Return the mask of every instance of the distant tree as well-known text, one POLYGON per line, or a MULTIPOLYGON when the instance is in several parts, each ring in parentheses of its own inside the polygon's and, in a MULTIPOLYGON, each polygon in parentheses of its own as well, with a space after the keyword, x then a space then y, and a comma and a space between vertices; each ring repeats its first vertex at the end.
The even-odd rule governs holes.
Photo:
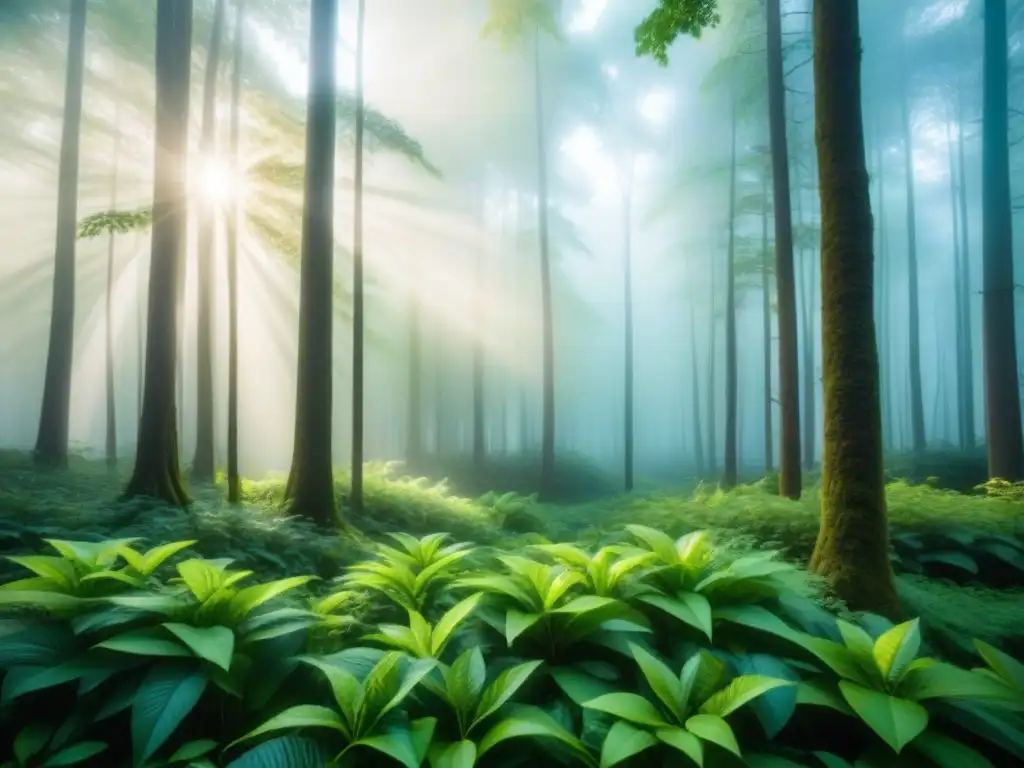
POLYGON ((151 266, 149 278, 145 381, 134 471, 125 488, 125 497, 146 496, 161 499, 173 505, 184 506, 189 500, 180 474, 174 386, 178 345, 177 300, 185 253, 187 222, 189 89, 191 64, 192 0, 158 0, 156 44, 156 124, 151 266))
POLYGON ((58 196, 53 286, 47 359, 40 419, 34 454, 36 464, 56 468, 67 467, 74 336, 76 277, 76 244, 80 149, 85 63, 85 41, 87 10, 87 0, 72 0, 68 34, 68 51, 57 196, 58 196))
POLYGON ((357 514, 363 510, 364 417, 364 360, 365 330, 363 230, 363 193, 365 114, 364 92, 365 24, 365 0, 358 0, 355 60, 355 96, 356 100, 354 164, 353 279, 352 411, 351 430, 351 490, 349 500, 353 512, 357 514))

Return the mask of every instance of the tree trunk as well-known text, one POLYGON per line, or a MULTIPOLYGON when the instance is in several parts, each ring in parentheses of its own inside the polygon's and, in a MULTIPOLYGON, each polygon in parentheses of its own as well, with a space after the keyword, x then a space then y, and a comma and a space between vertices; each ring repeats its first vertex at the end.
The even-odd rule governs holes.
MULTIPOLYGON (((212 481, 215 470, 215 446, 213 361, 214 285, 216 279, 215 262, 213 204, 221 201, 206 201, 200 203, 197 213, 198 232, 197 247, 197 336, 196 445, 191 471, 192 479, 202 482, 212 481)), ((211 163, 215 154, 217 77, 220 63, 226 5, 226 0, 216 0, 204 80, 200 149, 201 162, 211 163)))
POLYGON ((59 168, 56 234, 50 327, 43 395, 37 439, 34 451, 34 462, 43 467, 67 468, 74 341, 77 218, 82 108, 85 64, 86 0, 72 0, 68 37, 68 52, 59 168))
MULTIPOLYGON (((309 84, 307 100, 306 151, 303 224, 301 254, 296 413, 293 455, 286 493, 292 512, 322 525, 329 525, 335 517, 332 466, 332 398, 334 196, 336 117, 336 53, 338 0, 312 0, 311 13, 309 84)), ((357 428, 353 423, 353 443, 357 428)), ((353 494, 356 479, 353 473, 353 494)))
POLYGON ((986 426, 988 450, 989 477, 1015 481, 1024 477, 1024 446, 1022 442, 1020 398, 1015 326, 1012 213, 1008 136, 1008 79, 1007 0, 984 0, 984 60, 982 166, 983 248, 983 334, 986 395, 986 426))
POLYGON ((698 477, 704 478, 705 470, 704 450, 701 424, 701 409, 698 371, 699 367, 697 349, 697 343, 694 306, 694 300, 691 296, 690 307, 691 354, 691 371, 693 394, 692 392, 693 438, 694 452, 696 460, 698 477))
POLYGON ((634 486, 634 344, 633 294, 632 285, 632 190, 632 167, 624 184, 623 197, 623 216, 624 318, 624 485, 626 493, 633 491, 634 486))
POLYGON ((878 367, 873 311, 872 217, 862 124, 860 69, 861 49, 857 1, 813 0, 815 125, 821 206, 822 324, 825 436, 822 475, 822 518, 810 568, 824 577, 851 609, 870 611, 894 619, 901 615, 889 558, 884 483, 878 367))
POLYGON ((145 496, 160 499, 172 505, 183 506, 190 503, 182 482, 179 464, 175 392, 176 373, 178 365, 178 308, 185 254, 188 212, 188 137, 193 1, 189 0, 158 0, 156 43, 156 124, 151 267, 149 276, 145 382, 135 467, 124 493, 125 497, 145 496))
MULTIPOLYGON (((364 160, 363 153, 365 122, 364 91, 365 39, 365 0, 358 0, 356 22, 355 81, 356 109, 354 159, 353 286, 352 405, 351 462, 351 482, 350 503, 354 514, 361 514, 363 507, 364 447, 365 317, 363 233, 363 188, 364 160)), ((337 7, 333 10, 336 18, 337 7)))
POLYGON ((880 399, 883 418, 883 446, 894 445, 895 434, 892 420, 893 400, 891 388, 892 371, 891 358, 888 353, 890 348, 888 341, 891 336, 889 329, 889 268, 887 219, 885 201, 884 151, 880 139, 877 147, 878 203, 878 252, 876 262, 879 285, 877 322, 882 340, 882 355, 879 367, 880 399))
POLYGON ((906 91, 906 74, 901 77, 902 95, 902 109, 905 155, 907 230, 908 246, 907 259, 908 281, 908 306, 910 394, 910 412, 912 429, 913 451, 921 454, 926 448, 924 410, 922 384, 920 340, 919 279, 917 260, 916 219, 912 134, 910 124, 910 106, 906 91))
POLYGON ((767 0, 767 27, 769 114, 775 229, 775 252, 778 331, 780 428, 779 495, 793 499, 799 498, 802 492, 799 378, 796 289, 793 259, 793 236, 783 63, 780 0, 767 0))
POLYGON ((418 263, 413 268, 415 272, 410 288, 408 316, 408 343, 409 347, 408 412, 406 458, 408 462, 415 464, 423 456, 423 424, 422 403, 423 399, 421 383, 423 365, 422 342, 422 311, 419 292, 418 263))
POLYGON ((963 390, 965 448, 970 450, 974 447, 976 439, 975 414, 973 337, 971 316, 969 223, 968 218, 966 176, 964 154, 964 112, 962 102, 962 88, 957 87, 958 161, 960 186, 959 191, 960 232, 961 242, 959 251, 960 265, 960 292, 963 311, 961 322, 963 327, 964 357, 965 370, 963 375, 964 391, 963 390))
MULTIPOLYGON (((961 285, 963 278, 961 272, 958 197, 958 182, 952 133, 952 125, 953 119, 952 115, 946 120, 946 134, 948 149, 951 215, 953 231, 953 280, 955 319, 956 361, 955 369, 957 392, 956 400, 958 445, 962 451, 966 450, 967 443, 965 386, 965 370, 969 376, 970 369, 965 363, 965 326, 963 320, 965 310, 961 285)), ((943 349, 940 343, 939 352, 943 349)))
POLYGON ((738 398, 737 357, 736 305, 735 292, 735 240, 737 153, 737 128, 736 105, 734 102, 732 115, 728 220, 728 239, 726 297, 726 323, 725 396, 726 400, 725 427, 724 466, 722 485, 727 491, 737 484, 738 473, 737 440, 737 402, 738 398))
MULTIPOLYGON (((238 415, 239 385, 238 376, 238 232, 240 211, 239 196, 233 196, 227 224, 228 308, 229 324, 227 444, 227 478, 229 503, 236 504, 241 501, 241 488, 238 451, 239 420, 238 415)), ((234 174, 239 172, 241 76, 243 62, 244 38, 245 0, 238 0, 236 7, 232 77, 231 86, 230 139, 231 167, 234 174)))
POLYGON ((763 435, 764 441, 763 449, 766 474, 770 474, 774 468, 773 447, 774 443, 772 409, 772 376, 771 353, 772 349, 771 316, 771 303, 769 271, 768 211, 769 207, 768 184, 768 169, 765 168, 762 178, 762 275, 762 315, 764 380, 763 397, 764 419, 763 435))
POLYGON ((549 496, 553 490, 555 481, 555 367, 551 265, 549 244, 548 185, 548 176, 541 60, 541 30, 539 26, 535 29, 534 63, 535 91, 535 123, 538 170, 538 224, 540 243, 540 255, 543 353, 542 408, 542 435, 540 496, 549 496))
POLYGON ((714 268, 715 250, 712 242, 711 259, 709 265, 710 287, 710 305, 709 340, 707 374, 708 380, 708 400, 707 404, 708 412, 708 471, 711 476, 718 475, 717 462, 717 432, 715 384, 716 350, 716 285, 714 268))
MULTIPOLYGON (((105 459, 108 470, 115 471, 117 467, 117 431, 115 385, 115 369, 113 343, 113 305, 115 250, 115 233, 111 230, 108 234, 108 246, 106 272, 105 318, 105 410, 106 414, 105 459)), ((120 124, 120 100, 116 105, 110 211, 117 210, 117 198, 120 145, 121 141, 120 124)))
MULTIPOLYGON (((479 473, 483 470, 486 457, 486 425, 485 380, 484 295, 484 252, 482 244, 475 262, 474 289, 474 310, 476 331, 473 335, 472 352, 472 453, 474 470, 479 473)), ((485 226, 485 213, 481 211, 481 227, 485 226)))

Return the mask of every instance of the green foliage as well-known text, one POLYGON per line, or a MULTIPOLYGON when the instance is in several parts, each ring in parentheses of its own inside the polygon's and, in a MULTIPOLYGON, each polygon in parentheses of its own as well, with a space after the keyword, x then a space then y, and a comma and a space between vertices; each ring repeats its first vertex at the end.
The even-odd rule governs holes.
POLYGON ((490 0, 490 16, 481 33, 482 38, 496 38, 506 51, 523 41, 532 38, 534 31, 538 34, 542 31, 557 39, 561 39, 561 33, 558 27, 555 3, 551 0, 490 0))
POLYGON ((685 35, 699 38, 704 29, 715 26, 722 20, 718 10, 718 0, 659 0, 659 4, 638 26, 635 31, 636 52, 637 56, 650 55, 661 65, 668 66, 668 49, 678 36, 685 35))
POLYGON ((128 211, 113 210, 101 212, 85 217, 79 222, 77 236, 80 240, 98 237, 104 234, 121 234, 146 229, 152 225, 152 208, 141 208, 136 210, 128 211))

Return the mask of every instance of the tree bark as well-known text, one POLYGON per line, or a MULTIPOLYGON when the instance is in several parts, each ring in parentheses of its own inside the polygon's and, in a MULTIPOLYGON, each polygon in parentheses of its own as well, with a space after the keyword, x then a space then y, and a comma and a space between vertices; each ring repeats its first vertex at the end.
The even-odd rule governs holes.
POLYGON ((774 468, 773 448, 774 444, 772 409, 772 374, 771 353, 772 349, 771 314, 771 300, 769 276, 769 257, 768 222, 769 196, 768 191, 768 170, 766 167, 762 176, 762 263, 761 267, 762 289, 762 333, 763 355, 763 375, 764 379, 763 398, 764 419, 763 434, 764 442, 763 449, 766 474, 770 474, 774 468))
MULTIPOLYGON (((107 467, 112 473, 117 467, 117 430, 115 384, 115 368, 113 344, 113 299, 115 266, 115 233, 111 230, 108 234, 108 246, 106 271, 105 318, 105 410, 106 416, 105 457, 107 467)), ((117 210, 117 198, 120 145, 121 141, 120 124, 120 111, 121 105, 119 100, 116 107, 110 210, 117 210)))
POLYGON ((70 406, 73 365, 76 275, 76 244, 81 131, 85 62, 85 39, 87 12, 87 0, 72 0, 68 34, 68 51, 59 170, 54 270, 49 338, 43 394, 34 458, 36 465, 53 468, 66 468, 68 461, 70 406))
POLYGON ((963 383, 965 449, 974 449, 976 438, 975 413, 973 336, 971 314, 969 224, 967 202, 967 189, 964 153, 964 130, 965 124, 962 100, 962 89, 958 84, 957 93, 957 115, 958 131, 957 144, 959 176, 959 209, 961 245, 959 250, 961 283, 959 287, 963 312, 961 319, 963 331, 965 369, 963 383))
MULTIPOLYGON (((227 446, 227 478, 229 503, 236 504, 241 501, 241 486, 238 450, 239 420, 238 337, 238 232, 240 210, 240 200, 238 196, 233 196, 227 224, 228 310, 229 320, 227 446)), ((231 169, 236 175, 239 171, 241 78, 243 62, 244 40, 245 0, 237 0, 234 38, 233 65, 231 85, 230 139, 231 169)))
POLYGON ((1024 476, 1024 445, 1022 441, 1020 398, 1015 325, 1012 212, 1008 135, 1008 77, 1007 0, 984 0, 983 120, 982 156, 983 260, 983 334, 986 393, 986 424, 989 476, 1015 482, 1024 476))
MULTIPOLYGON (((336 56, 338 0, 312 0, 311 13, 309 84, 307 100, 306 151, 303 223, 300 263, 300 289, 296 416, 293 456, 285 494, 292 512, 325 526, 333 522, 335 516, 332 462, 333 364, 333 293, 334 201, 336 121, 336 56)), ((357 426, 353 423, 353 442, 357 426)))
POLYGON ((767 0, 767 47, 769 118, 774 204, 776 281, 778 329, 778 367, 780 418, 779 492, 781 496, 793 499, 799 498, 802 490, 798 344, 790 179, 785 101, 780 0, 767 0))
POLYGON ((180 474, 175 394, 175 385, 178 362, 178 307, 186 244, 188 209, 188 134, 193 0, 158 0, 156 44, 156 98, 157 108, 151 267, 149 277, 145 383, 135 466, 124 493, 125 497, 145 496, 160 499, 172 505, 183 506, 190 503, 180 474))
POLYGON ((825 434, 823 459, 821 524, 810 567, 825 578, 851 609, 871 611, 895 620, 901 613, 888 554, 888 533, 885 503, 878 368, 873 311, 872 217, 862 124, 859 21, 857 0, 813 0, 815 125, 821 207, 821 247, 822 330, 825 434))
MULTIPOLYGON (((965 371, 969 376, 970 370, 965 363, 965 335, 963 296, 961 285, 963 277, 961 272, 960 245, 961 241, 959 231, 960 225, 958 203, 958 173, 955 161, 955 152, 952 134, 953 116, 946 120, 946 135, 948 147, 951 217, 953 232, 953 281, 955 320, 956 362, 955 368, 957 392, 956 400, 958 444, 961 450, 966 450, 967 442, 966 414, 967 410, 965 396, 966 392, 965 371)), ((941 353, 942 347, 941 343, 938 349, 941 353)))
POLYGON ((365 110, 364 98, 365 76, 365 0, 358 0, 356 21, 355 84, 356 107, 354 160, 353 285, 352 407, 351 460, 351 487, 349 500, 353 513, 360 514, 363 508, 364 446, 365 333, 364 257, 363 248, 363 198, 365 110))
MULTIPOLYGON (((215 466, 214 388, 213 377, 213 344, 215 260, 213 207, 210 200, 200 203, 197 213, 198 230, 197 249, 197 337, 196 444, 191 470, 191 479, 206 483, 214 478, 215 466)), ((215 150, 217 77, 220 63, 226 5, 226 0, 216 0, 204 80, 200 149, 201 162, 208 163, 213 161, 215 150)))

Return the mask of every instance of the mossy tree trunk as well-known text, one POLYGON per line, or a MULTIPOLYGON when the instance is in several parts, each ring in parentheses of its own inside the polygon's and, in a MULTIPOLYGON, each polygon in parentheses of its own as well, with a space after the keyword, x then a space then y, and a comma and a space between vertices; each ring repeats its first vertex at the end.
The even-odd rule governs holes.
MULTIPOLYGON (((115 367, 113 343, 113 299, 116 249, 115 248, 115 233, 111 230, 108 234, 106 272, 105 315, 104 321, 105 341, 105 453, 106 467, 112 472, 116 470, 118 460, 117 451, 117 430, 115 380, 115 367)), ((121 135, 120 130, 120 111, 121 105, 119 100, 116 106, 114 142, 112 156, 113 164, 111 182, 111 195, 110 210, 117 210, 117 198, 121 135)))
POLYGON ((1013 262, 1012 209, 1008 136, 1008 75, 1007 0, 984 0, 983 116, 982 157, 983 294, 983 336, 986 394, 986 428, 990 477, 1016 481, 1024 477, 1024 445, 1022 441, 1019 378, 1017 360, 1014 296, 1015 290, 1013 262))
POLYGON ((862 124, 859 21, 857 1, 813 0, 815 125, 821 207, 821 286, 825 440, 823 450, 821 523, 810 565, 853 610, 867 610, 895 619, 901 612, 889 559, 884 484, 878 366, 873 309, 872 217, 862 124))
POLYGON ((793 260, 793 236, 783 60, 780 0, 769 0, 766 4, 769 117, 775 234, 775 263, 778 328, 778 370, 780 417, 779 494, 792 499, 799 498, 802 490, 798 344, 795 274, 793 260))
POLYGON ((74 344, 77 218, 82 110, 85 64, 85 40, 87 13, 87 0, 72 0, 68 34, 68 47, 57 197, 56 237, 49 337, 42 403, 34 457, 37 465, 54 468, 66 468, 68 460, 69 426, 74 344))
POLYGON ((309 83, 307 100, 306 149, 303 224, 300 261, 300 290, 296 414, 293 455, 285 496, 292 512, 323 526, 331 524, 335 517, 332 463, 333 361, 333 293, 334 201, 336 130, 336 56, 338 0, 312 0, 311 11, 309 83))
MULTIPOLYGON (((214 210, 210 203, 201 203, 197 212, 198 230, 197 253, 197 299, 198 310, 197 325, 196 410, 196 444, 191 470, 192 480, 207 482, 213 479, 215 468, 214 388, 213 375, 213 342, 215 265, 214 210)), ((226 0, 216 0, 205 73, 201 121, 200 162, 212 163, 215 151, 217 78, 220 61, 226 10, 226 0)))
POLYGON ((351 482, 349 502, 354 513, 359 515, 363 508, 365 433, 364 388, 365 382, 365 308, 363 234, 363 202, 365 110, 364 105, 365 25, 365 0, 358 0, 356 12, 355 85, 356 104, 354 154, 353 247, 353 334, 352 357, 351 482))
POLYGON ((735 272, 735 252, 737 157, 737 126, 736 105, 733 103, 731 138, 728 216, 728 239, 725 316, 726 320, 725 395, 726 399, 724 461, 722 484, 725 489, 732 489, 738 482, 737 425, 738 387, 735 272))
MULTIPOLYGON (((240 213, 240 197, 233 196, 227 222, 228 311, 229 325, 227 424, 227 478, 229 503, 236 504, 241 501, 241 487, 238 450, 239 425, 238 330, 238 231, 240 213)), ((244 42, 245 0, 238 0, 236 6, 232 76, 229 139, 232 172, 239 173, 240 133, 241 73, 243 64, 244 42)))
POLYGON ((178 303, 185 255, 188 211, 188 133, 193 1, 189 0, 158 0, 156 44, 156 98, 157 108, 151 267, 149 278, 145 381, 135 467, 124 493, 124 497, 147 496, 178 506, 186 505, 189 500, 183 485, 179 465, 175 391, 176 372, 178 364, 178 303))

